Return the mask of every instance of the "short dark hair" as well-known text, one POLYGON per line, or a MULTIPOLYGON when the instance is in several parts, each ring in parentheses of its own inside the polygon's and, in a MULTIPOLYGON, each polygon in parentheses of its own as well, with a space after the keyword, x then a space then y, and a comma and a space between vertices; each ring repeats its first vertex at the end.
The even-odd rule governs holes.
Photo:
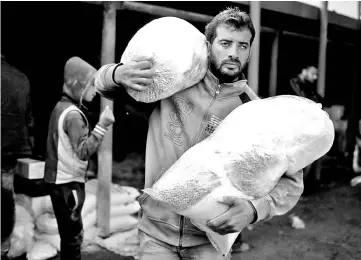
POLYGON ((242 11, 237 7, 228 7, 213 18, 212 21, 207 24, 205 28, 205 34, 207 41, 209 41, 211 44, 216 37, 216 30, 218 26, 223 24, 228 25, 234 27, 237 31, 245 28, 249 29, 252 35, 250 42, 251 45, 255 36, 255 30, 252 21, 248 13, 242 11))

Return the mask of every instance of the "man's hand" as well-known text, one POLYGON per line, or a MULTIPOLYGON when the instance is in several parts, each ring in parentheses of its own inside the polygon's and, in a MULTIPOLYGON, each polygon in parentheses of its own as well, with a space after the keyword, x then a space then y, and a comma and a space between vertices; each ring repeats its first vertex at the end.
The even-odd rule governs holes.
POLYGON ((218 202, 229 205, 230 207, 226 212, 212 220, 207 223, 207 226, 219 234, 224 235, 230 233, 239 232, 253 221, 255 216, 252 207, 248 201, 236 197, 230 196, 223 197, 223 201, 218 202))
POLYGON ((127 88, 130 88, 137 91, 143 91, 147 89, 152 82, 156 71, 152 67, 152 62, 145 60, 141 61, 133 61, 122 65, 117 67, 114 73, 114 79, 115 83, 119 84, 127 88))
POLYGON ((103 111, 100 116, 99 123, 100 126, 106 129, 111 125, 114 123, 115 119, 112 110, 108 107, 110 106, 106 106, 106 107, 103 111))

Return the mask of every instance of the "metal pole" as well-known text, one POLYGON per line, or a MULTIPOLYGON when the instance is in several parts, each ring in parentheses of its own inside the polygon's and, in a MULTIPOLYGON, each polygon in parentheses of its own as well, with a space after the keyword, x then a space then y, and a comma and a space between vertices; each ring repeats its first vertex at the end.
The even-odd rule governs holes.
POLYGON ((258 1, 251 1, 250 6, 250 14, 256 33, 252 46, 252 52, 248 68, 248 79, 250 88, 257 94, 258 93, 259 75, 259 65, 260 43, 260 29, 261 31, 260 22, 261 17, 260 10, 260 2, 258 1))
POLYGON ((323 1, 320 10, 320 38, 319 51, 318 70, 319 72, 317 88, 318 93, 323 97, 325 96, 325 92, 326 70, 326 65, 327 43, 327 39, 328 17, 328 1, 323 1))
MULTIPOLYGON (((112 152, 112 145, 113 129, 111 125, 107 131, 98 152, 98 182, 97 199, 97 224, 101 231, 103 236, 108 236, 110 232, 110 206, 111 192, 112 170, 113 157, 112 152)), ((104 11, 103 12, 103 25, 102 36, 101 59, 101 63, 102 65, 115 62, 115 49, 116 27, 116 2, 103 2, 104 11)), ((108 105, 113 111, 113 102, 102 97, 100 106, 102 112, 108 105)))

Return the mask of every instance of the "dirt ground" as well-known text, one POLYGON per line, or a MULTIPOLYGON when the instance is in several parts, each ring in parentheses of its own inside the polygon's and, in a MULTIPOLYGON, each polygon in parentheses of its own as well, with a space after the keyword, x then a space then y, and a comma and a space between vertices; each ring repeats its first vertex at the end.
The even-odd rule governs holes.
MULTIPOLYGON (((296 206, 284 216, 274 217, 271 221, 255 224, 252 230, 246 229, 243 233, 244 241, 250 244, 250 251, 233 254, 232 260, 261 260, 265 259, 270 260, 352 260, 361 259, 361 185, 357 187, 350 187, 349 182, 353 175, 349 171, 338 164, 327 163, 322 171, 323 181, 328 185, 321 187, 312 187, 313 181, 305 182, 306 191, 296 206), (305 229, 295 229, 291 227, 291 214, 295 214, 305 222, 305 229)), ((142 165, 142 158, 136 155, 132 155, 122 162, 114 164, 114 180, 125 185, 131 184, 142 189, 143 175, 144 169, 142 165)), ((85 254, 83 259, 124 260, 117 255, 103 250, 92 254, 85 254)), ((130 256, 123 259, 132 259, 130 256)))
MULTIPOLYGON (((251 250, 233 255, 231 260, 306 260, 356 260, 361 259, 361 186, 352 188, 346 183, 338 183, 337 187, 329 188, 303 198, 290 213, 284 216, 276 217, 269 221, 255 225, 253 230, 245 230, 243 233, 244 240, 251 245, 251 250), (294 213, 304 221, 306 226, 305 229, 292 229, 289 215, 294 213)), ((132 260, 132 257, 122 257, 106 250, 101 250, 90 254, 84 254, 83 260, 132 260)))
MULTIPOLYGON (((322 172, 323 178, 328 185, 321 187, 312 187, 313 181, 305 182, 306 191, 296 206, 290 212, 283 216, 275 217, 269 221, 256 224, 252 230, 247 229, 243 230, 243 240, 251 245, 250 251, 233 254, 232 260, 302 260, 354 260, 361 259, 361 185, 354 187, 350 187, 349 182, 353 175, 349 172, 336 164, 327 166, 322 172), (305 229, 295 229, 291 227, 290 214, 295 214, 305 222, 305 229)), ((124 185, 131 185, 142 189, 144 178, 144 159, 136 155, 132 155, 121 163, 115 163, 113 169, 114 174, 113 181, 124 185)), ((97 248, 84 253, 82 259, 87 260, 131 260, 135 258, 117 255, 102 248, 97 248)), ((57 256, 55 260, 61 260, 57 256)))

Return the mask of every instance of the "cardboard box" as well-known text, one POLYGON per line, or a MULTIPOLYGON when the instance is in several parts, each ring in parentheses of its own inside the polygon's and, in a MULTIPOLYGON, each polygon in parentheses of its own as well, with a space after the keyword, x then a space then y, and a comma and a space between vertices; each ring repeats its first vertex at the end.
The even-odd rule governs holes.
POLYGON ((16 174, 24 178, 31 179, 43 179, 44 176, 45 162, 28 158, 22 158, 17 160, 17 167, 16 174))

